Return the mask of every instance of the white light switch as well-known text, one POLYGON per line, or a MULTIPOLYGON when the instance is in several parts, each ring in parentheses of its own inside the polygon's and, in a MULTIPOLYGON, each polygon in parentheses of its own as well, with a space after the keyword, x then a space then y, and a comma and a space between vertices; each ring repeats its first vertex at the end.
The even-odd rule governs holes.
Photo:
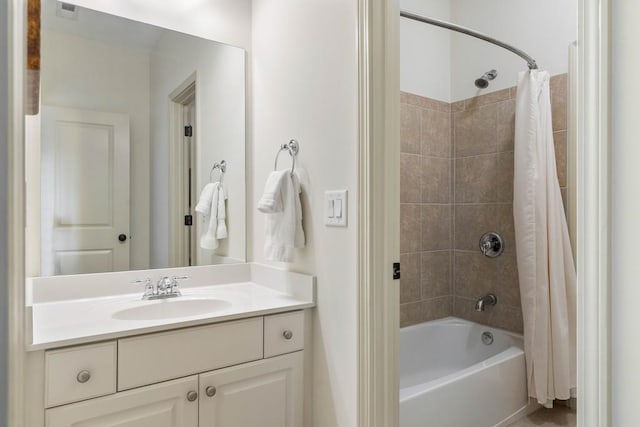
POLYGON ((336 191, 325 191, 325 204, 326 208, 325 217, 325 225, 339 227, 347 227, 347 190, 338 190, 336 191))

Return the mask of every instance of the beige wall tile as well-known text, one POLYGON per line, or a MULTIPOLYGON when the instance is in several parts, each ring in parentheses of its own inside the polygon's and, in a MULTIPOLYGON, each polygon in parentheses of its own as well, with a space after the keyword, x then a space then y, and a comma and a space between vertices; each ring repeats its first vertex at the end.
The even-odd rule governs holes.
POLYGON ((451 113, 433 110, 422 110, 421 116, 422 154, 426 156, 449 158, 451 157, 451 149, 452 145, 451 136, 451 113))
POLYGON ((505 255, 507 256, 502 256, 497 259, 498 279, 498 283, 497 287, 499 295, 497 294, 501 302, 506 305, 516 307, 516 308, 521 306, 519 283, 518 276, 516 255, 505 255))
POLYGON ((508 151, 514 151, 515 121, 515 100, 510 100, 508 101, 497 103, 497 152, 508 151))
POLYGON ((420 187, 422 190, 422 203, 450 203, 451 191, 451 168, 452 162, 450 159, 442 158, 424 157, 421 162, 422 182, 420 187))
POLYGON ((450 295, 445 297, 435 298, 422 301, 421 313, 423 322, 429 321, 451 316, 453 312, 453 299, 450 295))
POLYGON ((479 312, 475 311, 475 307, 476 299, 472 299, 459 297, 455 297, 454 304, 454 316, 460 317, 474 322, 506 330, 517 333, 522 333, 523 327, 521 308, 513 307, 501 304, 499 299, 497 305, 492 307, 487 307, 484 312, 479 312))
POLYGON ((503 256, 515 255, 515 231, 513 213, 513 207, 511 203, 507 204, 498 204, 495 206, 495 210, 497 218, 497 227, 496 231, 500 234, 504 242, 504 249, 503 256))
POLYGON ((401 118, 401 131, 400 136, 401 148, 401 152, 416 154, 420 154, 420 111, 417 107, 405 104, 401 104, 400 108, 401 118))
POLYGON ((458 158, 455 161, 455 203, 488 203, 496 201, 497 156, 494 154, 481 156, 458 158))
POLYGON ((497 138, 497 104, 489 105, 461 112, 454 113, 454 150, 456 157, 467 156, 471 156, 496 152, 497 138))
POLYGON ((551 77, 550 82, 551 103, 552 109, 552 123, 554 131, 567 130, 567 85, 568 83, 567 74, 562 74, 551 77))
POLYGON ((509 100, 510 98, 510 88, 505 89, 489 93, 470 98, 465 100, 465 108, 467 109, 476 108, 485 105, 492 104, 497 102, 509 100))
POLYGON ((400 283, 400 303, 415 302, 421 300, 421 254, 417 252, 415 253, 401 254, 400 259, 402 269, 400 283))
POLYGON ((479 241, 482 235, 491 231, 497 231, 499 222, 497 205, 493 204, 457 204, 455 208, 454 233, 454 248, 460 250, 475 251, 479 251, 479 241))
POLYGON ((422 198, 421 187, 423 183, 423 172, 422 157, 418 155, 401 153, 400 162, 400 199, 401 203, 420 203, 422 198))
POLYGON ((417 204, 401 204, 400 208, 401 228, 401 238, 400 247, 401 253, 417 252, 420 251, 422 243, 421 237, 422 231, 422 213, 421 206, 417 204))
POLYGON ((452 294, 451 279, 451 271, 452 264, 450 251, 438 251, 436 252, 423 252, 421 258, 421 299, 427 299, 450 295, 452 294))
POLYGON ((496 185, 496 199, 498 202, 513 203, 514 179, 514 152, 503 152, 497 154, 496 185))
POLYGON ((479 250, 476 252, 466 252, 454 251, 454 291, 455 295, 469 298, 477 298, 488 293, 494 293, 499 296, 499 292, 497 280, 497 263, 496 259, 485 257, 479 250))
POLYGON ((422 251, 447 250, 451 248, 451 205, 442 205, 430 204, 428 205, 422 205, 422 251))
POLYGON ((554 132, 553 136, 554 142, 557 173, 557 174, 560 187, 566 187, 567 183, 566 175, 567 175, 567 131, 560 131, 558 132, 554 132))
POLYGON ((412 105, 419 107, 423 109, 430 109, 445 112, 450 112, 451 108, 450 104, 446 102, 409 93, 405 92, 401 92, 400 97, 400 102, 412 105))
POLYGON ((404 327, 413 325, 422 322, 422 303, 420 301, 416 302, 402 304, 400 306, 400 327, 404 327))

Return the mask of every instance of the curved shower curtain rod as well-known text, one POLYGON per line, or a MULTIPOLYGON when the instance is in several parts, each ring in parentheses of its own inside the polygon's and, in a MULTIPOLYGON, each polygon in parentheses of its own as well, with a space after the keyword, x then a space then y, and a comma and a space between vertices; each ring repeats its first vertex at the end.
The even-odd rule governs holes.
POLYGON ((425 17, 401 10, 400 16, 406 18, 440 27, 465 34, 488 42, 501 47, 514 53, 524 59, 527 63, 530 70, 539 69, 534 59, 523 51, 519 49, 494 38, 459 25, 432 18, 425 17))

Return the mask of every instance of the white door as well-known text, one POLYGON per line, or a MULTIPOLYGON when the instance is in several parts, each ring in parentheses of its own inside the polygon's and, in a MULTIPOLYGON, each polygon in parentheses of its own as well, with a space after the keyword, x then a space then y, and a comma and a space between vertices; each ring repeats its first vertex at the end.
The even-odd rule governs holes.
POLYGON ((169 381, 108 396, 46 410, 46 427, 194 427, 198 427, 198 405, 197 394, 191 396, 192 400, 188 398, 189 393, 197 393, 198 385, 198 376, 192 376, 177 380, 169 381))
POLYGON ((303 351, 228 368, 200 375, 200 427, 302 427, 303 411, 303 351))
POLYGON ((42 217, 41 231, 42 265, 41 275, 73 274, 129 270, 129 146, 130 142, 129 119, 127 115, 66 108, 44 106, 42 112, 41 167, 42 217))

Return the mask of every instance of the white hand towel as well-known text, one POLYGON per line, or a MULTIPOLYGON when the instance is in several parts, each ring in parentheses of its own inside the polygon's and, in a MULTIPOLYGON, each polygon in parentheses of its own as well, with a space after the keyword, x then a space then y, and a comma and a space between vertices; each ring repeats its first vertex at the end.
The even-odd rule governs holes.
POLYGON ((271 173, 267 179, 263 193, 263 194, 258 203, 258 211, 269 214, 271 213, 280 212, 283 210, 283 204, 280 192, 284 176, 289 172, 285 170, 283 171, 275 171, 271 173))
POLYGON ((200 245, 203 249, 214 250, 219 246, 219 240, 227 237, 227 234, 225 220, 226 215, 225 210, 225 200, 226 196, 224 190, 220 184, 217 182, 212 184, 213 188, 207 227, 200 239, 200 245))
POLYGON ((214 183, 207 183, 201 192, 198 202, 195 208, 195 211, 205 216, 209 215, 211 211, 212 202, 213 194, 214 190, 216 187, 214 183))
POLYGON ((273 200, 281 200, 282 204, 282 210, 274 213, 267 214, 265 231, 266 233, 264 250, 265 256, 268 261, 276 261, 291 262, 294 248, 299 248, 304 247, 305 243, 304 232, 302 226, 302 212, 300 200, 300 196, 301 188, 296 174, 292 175, 288 171, 284 171, 285 173, 280 175, 279 194, 274 194, 273 200))
POLYGON ((225 201, 227 198, 226 193, 223 186, 219 185, 219 192, 217 208, 217 220, 216 237, 218 240, 227 238, 228 234, 226 224, 226 205, 225 201))

